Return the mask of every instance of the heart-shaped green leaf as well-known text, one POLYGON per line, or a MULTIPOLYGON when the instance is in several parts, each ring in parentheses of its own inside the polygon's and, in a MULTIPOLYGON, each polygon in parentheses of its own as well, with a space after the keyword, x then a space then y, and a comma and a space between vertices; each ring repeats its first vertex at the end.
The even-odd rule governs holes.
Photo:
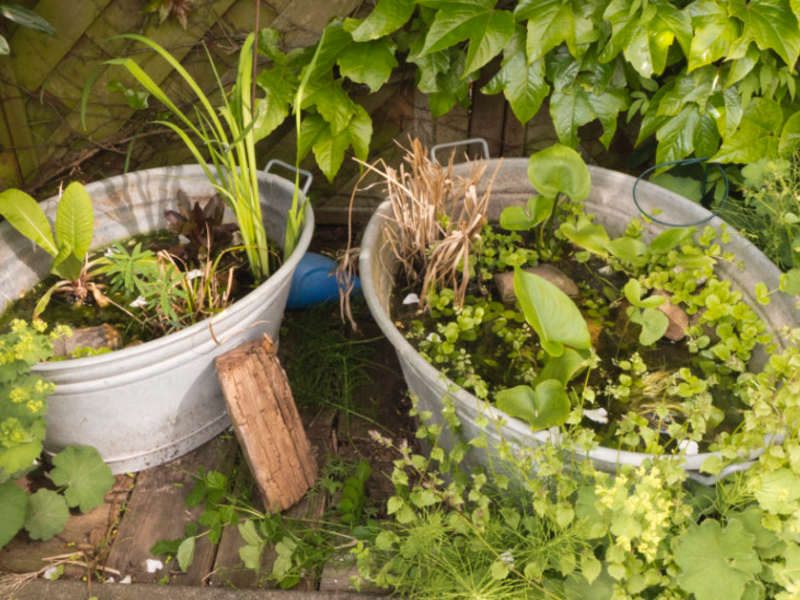
POLYGON ((562 234, 574 244, 602 257, 607 257, 608 253, 607 246, 610 239, 605 229, 601 225, 595 224, 585 217, 581 217, 577 224, 567 222, 562 224, 559 229, 562 234))
POLYGON ((563 354, 558 357, 551 357, 542 369, 533 382, 534 386, 549 379, 553 379, 561 382, 564 386, 587 367, 590 362, 585 354, 570 348, 566 348, 563 354))
POLYGON ((633 305, 640 308, 654 308, 661 305, 665 302, 666 298, 663 296, 656 295, 643 299, 641 297, 642 290, 640 282, 636 279, 630 279, 624 287, 623 292, 627 300, 633 305))
POLYGON ((560 192, 565 194, 574 201, 581 201, 588 197, 591 189, 591 178, 587 167, 579 153, 569 147, 559 144, 555 144, 531 156, 527 170, 529 179, 535 190, 540 194, 550 198, 555 198, 560 192))
POLYGON ((631 306, 628 313, 632 322, 639 324, 642 328, 639 338, 639 342, 644 346, 648 346, 653 344, 664 336, 669 326, 669 318, 661 311, 655 308, 646 308, 640 311, 631 306))
POLYGON ((570 402, 563 385, 559 380, 549 379, 538 384, 535 390, 528 386, 523 385, 501 391, 496 394, 495 400, 498 408, 512 417, 527 421, 534 430, 544 429, 562 425, 569 414, 570 402))
POLYGON ((515 267, 514 276, 515 293, 527 321, 534 329, 539 336, 542 347, 552 356, 562 356, 565 345, 578 349, 588 349, 592 345, 588 327, 580 311, 573 301, 556 286, 543 278, 515 267))
POLYGON ((96 449, 88 446, 79 448, 70 445, 53 458, 54 469, 50 473, 51 480, 58 486, 66 487, 64 494, 70 507, 79 507, 82 512, 87 512, 93 508, 102 504, 106 493, 113 487, 114 479, 111 470, 103 461, 96 449))
POLYGON ((502 211, 499 221, 502 228, 511 231, 523 231, 531 229, 539 224, 549 217, 554 207, 554 200, 540 195, 536 195, 528 199, 526 206, 508 206, 502 211))

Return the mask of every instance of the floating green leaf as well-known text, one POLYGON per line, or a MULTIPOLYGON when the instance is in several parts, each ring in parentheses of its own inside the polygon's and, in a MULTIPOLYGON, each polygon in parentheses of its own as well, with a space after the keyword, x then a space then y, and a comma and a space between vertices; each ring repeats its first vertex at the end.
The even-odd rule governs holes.
POLYGON ((50 472, 50 476, 55 485, 66 487, 64 495, 70 507, 78 507, 84 513, 103 503, 104 497, 114 484, 114 478, 110 469, 103 461, 96 449, 90 446, 78 448, 70 445, 53 458, 54 469, 50 472))
POLYGON ((591 345, 591 340, 587 325, 580 311, 571 299, 555 285, 540 277, 516 267, 514 271, 514 287, 516 295, 526 319, 539 336, 542 347, 552 356, 562 356, 565 345, 578 349, 588 349, 591 345))
POLYGON ((538 384, 535 389, 525 385, 518 386, 498 392, 495 397, 497 407, 511 416, 527 421, 535 431, 561 425, 565 422, 569 413, 570 405, 569 399, 562 383, 554 379, 548 379, 538 384))
POLYGON ((700 526, 692 525, 679 538, 674 550, 675 561, 682 571, 678 578, 679 585, 687 592, 694 594, 697 600, 728 600, 741 597, 748 583, 754 581, 762 566, 757 554, 753 547, 754 537, 746 532, 741 522, 732 520, 724 530, 715 519, 706 519, 700 526))
POLYGON ((0 520, 0 549, 14 538, 17 533, 24 526, 28 495, 18 486, 12 481, 6 481, 0 485, 0 506, 2 506, 3 516, 0 520))
POLYGON ((69 518, 69 511, 64 497, 53 491, 45 489, 40 489, 29 497, 29 507, 25 521, 25 528, 32 539, 43 540, 48 540, 61 531, 69 518))
POLYGON ((527 171, 529 179, 536 191, 549 198, 554 198, 560 193, 567 195, 572 201, 581 201, 587 198, 591 189, 591 179, 587 166, 579 154, 571 148, 560 144, 556 144, 532 155, 529 161, 527 171))

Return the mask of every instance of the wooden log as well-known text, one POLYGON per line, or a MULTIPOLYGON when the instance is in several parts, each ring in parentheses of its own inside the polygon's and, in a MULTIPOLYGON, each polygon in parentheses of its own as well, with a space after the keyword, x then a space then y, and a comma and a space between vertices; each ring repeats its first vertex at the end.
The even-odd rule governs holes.
POLYGON ((282 511, 297 503, 314 483, 318 472, 316 460, 298 414, 287 378, 276 355, 276 350, 269 337, 237 347, 216 359, 217 372, 239 442, 256 482, 267 510, 282 511))

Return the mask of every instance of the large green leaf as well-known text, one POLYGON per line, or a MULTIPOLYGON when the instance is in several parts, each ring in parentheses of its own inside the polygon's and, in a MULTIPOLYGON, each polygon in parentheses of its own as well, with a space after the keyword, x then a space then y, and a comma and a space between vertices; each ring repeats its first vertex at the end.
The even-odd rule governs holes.
POLYGON ((753 41, 763 50, 772 49, 781 57, 786 64, 793 68, 798 59, 800 52, 800 28, 798 28, 798 21, 786 0, 729 0, 729 13, 743 22, 744 26, 742 35, 737 44, 745 48, 753 41))
POLYGON ((535 390, 525 384, 501 391, 496 394, 495 399, 498 408, 513 417, 527 421, 535 431, 561 425, 566 421, 570 408, 570 402, 563 385, 559 380, 549 379, 538 384, 535 390))
POLYGON ((353 115, 346 127, 337 134, 332 133, 331 125, 318 115, 308 115, 303 121, 298 152, 302 158, 312 148, 318 164, 330 182, 341 167, 346 149, 352 146, 356 156, 362 160, 366 160, 372 133, 372 121, 365 109, 355 104, 353 115))
POLYGON ((778 148, 778 152, 781 157, 791 157, 795 155, 800 145, 800 111, 796 112, 787 119, 782 130, 778 148))
POLYGON ((337 59, 342 75, 357 83, 364 83, 375 93, 389 78, 393 70, 398 64, 394 55, 395 45, 388 37, 379 40, 361 43, 354 43, 346 47, 340 54, 337 59))
POLYGON ((756 494, 756 498, 760 506, 766 511, 773 514, 791 514, 800 508, 800 482, 795 474, 787 468, 783 468, 776 471, 764 473, 761 477, 761 481, 756 494))
POLYGON ((294 99, 299 83, 287 66, 282 64, 272 69, 266 69, 259 73, 255 81, 266 97, 256 99, 253 133, 255 141, 259 141, 268 135, 284 122, 290 111, 290 106, 294 99))
POLYGON ((78 507, 84 513, 103 503, 105 494, 113 487, 114 479, 111 470, 103 461, 96 449, 88 446, 79 448, 70 445, 53 458, 54 469, 50 472, 50 476, 55 485, 66 488, 64 494, 69 507, 78 507))
POLYGON ((601 54, 601 60, 609 61, 622 51, 626 58, 636 71, 644 77, 649 78, 654 74, 661 74, 666 67, 670 47, 676 39, 685 53, 689 54, 692 36, 691 20, 689 14, 665 2, 649 3, 642 8, 643 4, 634 0, 613 0, 606 9, 604 16, 612 25, 612 36, 601 54))
POLYGON ((570 381, 587 367, 592 362, 587 357, 587 352, 581 353, 568 347, 560 357, 550 357, 533 382, 534 386, 549 379, 557 380, 565 387, 570 381))
POLYGON ((529 179, 535 190, 545 197, 554 198, 561 192, 574 201, 581 201, 587 198, 591 190, 591 179, 587 166, 578 152, 564 145, 556 144, 532 155, 528 164, 527 171, 529 179))
POLYGON ((0 520, 0 549, 14 538, 18 531, 22 529, 25 521, 26 508, 28 500, 28 495, 18 486, 12 481, 6 481, 0 485, 0 506, 2 506, 3 517, 0 520))
POLYGON ((55 222, 55 238, 59 247, 66 243, 70 246, 76 257, 83 259, 91 246, 94 224, 94 213, 91 199, 85 187, 78 182, 73 182, 67 186, 58 204, 55 222))
POLYGON ((589 349, 592 343, 587 325, 575 303, 555 285, 538 276, 524 271, 516 267, 514 273, 514 286, 516 295, 526 319, 539 336, 542 347, 552 356, 562 356, 565 345, 578 349, 589 349))
POLYGON ((345 47, 352 43, 352 38, 339 21, 333 21, 324 29, 317 46, 313 59, 304 69, 300 81, 311 82, 321 77, 327 77, 332 72, 337 58, 345 47))
POLYGON ((355 104, 342 88, 342 80, 336 80, 330 75, 319 78, 309 85, 300 108, 306 109, 314 105, 325 121, 329 123, 332 133, 336 135, 345 129, 350 121, 355 111, 355 104))
POLYGON ((686 104, 678 115, 667 118, 657 132, 656 136, 659 142, 656 157, 657 163, 679 160, 689 155, 694 151, 696 135, 702 118, 696 104, 686 104))
POLYGON ((525 48, 525 30, 518 25, 515 35, 504 50, 504 57, 501 69, 497 73, 482 90, 488 94, 494 94, 503 91, 517 119, 522 123, 527 123, 538 111, 543 101, 549 93, 550 87, 545 80, 544 59, 535 60, 529 64, 525 48))
POLYGON ((43 211, 32 197, 18 189, 8 189, 0 194, 0 216, 4 217, 12 226, 54 257, 58 254, 58 249, 53 236, 50 224, 43 211))
POLYGON ((532 62, 542 57, 550 50, 563 42, 573 43, 575 35, 574 9, 572 3, 561 0, 521 0, 514 11, 514 15, 517 20, 527 20, 527 48, 528 60, 532 62))
POLYGON ((414 0, 379 0, 378 4, 368 16, 359 25, 352 33, 353 40, 357 42, 366 42, 387 36, 405 24, 414 12, 415 4, 414 0))
POLYGON ((64 497, 53 491, 45 489, 40 489, 29 497, 29 508, 27 512, 24 526, 33 540, 48 540, 60 532, 69 518, 69 510, 64 497))
POLYGON ((439 9, 426 35, 421 54, 428 54, 448 48, 464 40, 469 40, 465 72, 469 74, 479 69, 500 53, 513 36, 515 28, 513 14, 507 11, 493 9, 497 0, 463 0, 459 2, 436 0, 420 0, 420 4, 439 9))
POLYGON ((761 158, 777 158, 779 133, 783 124, 783 113, 779 104, 775 101, 763 98, 754 98, 748 105, 743 115, 737 131, 731 136, 725 139, 719 152, 710 160, 723 163, 732 162, 745 163, 754 162, 761 158))
POLYGON ((734 41, 741 36, 741 24, 738 20, 730 19, 727 10, 727 3, 723 3, 716 0, 700 0, 689 4, 688 9, 691 14, 691 19, 694 30, 688 57, 688 70, 690 71, 712 63, 726 56, 734 41))
POLYGON ((733 598, 741 598, 747 584, 753 581, 762 568, 758 555, 753 547, 754 537, 746 532, 740 521, 732 520, 724 530, 715 519, 706 519, 700 526, 692 525, 679 537, 674 549, 675 561, 682 571, 678 577, 678 582, 682 589, 693 594, 697 600, 729 600, 733 598))

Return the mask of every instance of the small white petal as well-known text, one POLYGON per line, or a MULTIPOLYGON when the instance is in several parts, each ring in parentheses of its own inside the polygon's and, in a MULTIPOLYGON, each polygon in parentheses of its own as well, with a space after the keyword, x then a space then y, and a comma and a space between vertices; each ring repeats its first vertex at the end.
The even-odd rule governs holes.
POLYGON ((162 569, 164 565, 163 565, 162 561, 155 559, 146 559, 146 568, 148 573, 154 573, 157 571, 162 569))
POLYGON ((185 276, 187 280, 191 280, 200 277, 202 277, 203 273, 200 269, 195 269, 188 272, 187 272, 185 276))
POLYGON ((132 579, 130 575, 126 575, 123 579, 121 579, 119 583, 122 584, 128 584, 132 583, 132 579))
POLYGON ((608 422, 608 413, 603 407, 595 409, 584 409, 583 412, 584 416, 591 420, 595 422, 604 424, 608 422))
POLYGON ((115 248, 113 247, 108 247, 104 254, 105 257, 110 257, 115 255, 116 253, 115 248))
POLYGON ((440 341, 439 335, 435 333, 431 332, 426 338, 427 341, 436 342, 440 341))
POLYGON ((500 559, 506 563, 507 564, 513 565, 514 561, 513 556, 511 550, 507 550, 500 555, 500 559))
POLYGON ((678 443, 678 448, 683 451, 684 451, 686 455, 697 455, 699 452, 699 448, 698 444, 694 441, 690 440, 683 440, 678 443))
POLYGON ((142 296, 138 296, 137 299, 130 303, 129 306, 134 308, 143 307, 147 305, 147 301, 142 296))
POLYGON ((107 583, 115 583, 115 579, 113 576, 109 576, 105 581, 107 583))
POLYGON ((181 234, 179 234, 178 239, 180 244, 185 245, 190 243, 190 239, 185 236, 181 234))
POLYGON ((58 579, 59 575, 58 568, 56 567, 50 567, 43 573, 43 578, 49 580, 54 580, 58 579))
POLYGON ((417 294, 412 293, 407 295, 403 301, 404 306, 405 305, 412 304, 418 304, 419 302, 419 298, 417 294))

